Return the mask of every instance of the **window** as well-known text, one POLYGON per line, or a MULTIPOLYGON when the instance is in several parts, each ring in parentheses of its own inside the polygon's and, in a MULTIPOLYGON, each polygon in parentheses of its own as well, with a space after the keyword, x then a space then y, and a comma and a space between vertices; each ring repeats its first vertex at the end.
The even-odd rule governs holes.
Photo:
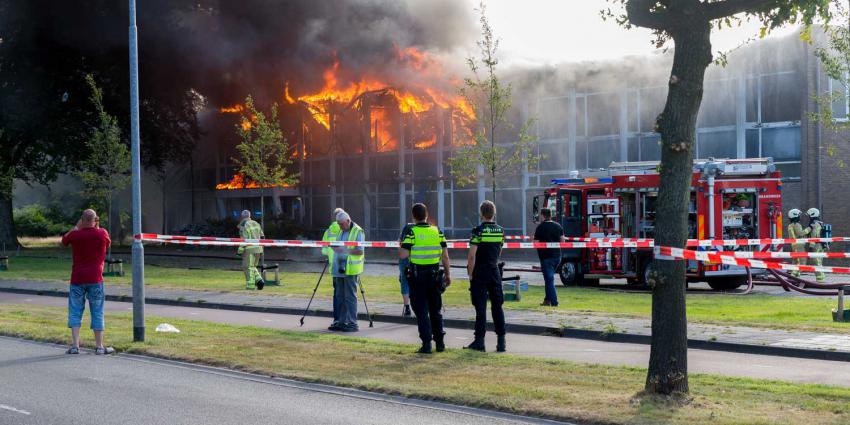
POLYGON ((763 75, 761 79, 761 122, 769 123, 770 122, 799 121, 802 117, 802 93, 805 91, 800 88, 805 86, 799 80, 796 73, 779 73, 781 74, 763 75))
POLYGON ((721 81, 708 81, 705 83, 704 96, 699 112, 698 119, 698 127, 715 127, 735 125, 736 119, 736 111, 735 104, 736 100, 735 91, 737 80, 723 80, 721 81))
POLYGON ((656 134, 645 136, 640 136, 640 161, 657 161, 661 158, 660 135, 656 134))
POLYGON ((619 139, 607 139, 605 140, 593 140, 588 142, 588 168, 607 168, 611 162, 618 161, 619 159, 619 139))
POLYGON ((735 130, 723 131, 697 133, 697 154, 699 158, 737 158, 737 140, 735 130))
POLYGON ((537 115, 539 119, 538 121, 539 137, 542 139, 567 138, 568 134, 568 125, 569 119, 568 115, 569 107, 569 98, 562 97, 553 99, 542 99, 538 104, 537 115))
POLYGON ((829 91, 832 96, 832 114, 834 119, 843 120, 848 118, 848 89, 842 81, 838 80, 830 79, 829 84, 829 91))
POLYGON ((761 146, 761 154, 765 157, 772 157, 776 162, 791 161, 800 161, 801 157, 801 130, 797 127, 791 127, 789 128, 768 128, 762 129, 761 146))

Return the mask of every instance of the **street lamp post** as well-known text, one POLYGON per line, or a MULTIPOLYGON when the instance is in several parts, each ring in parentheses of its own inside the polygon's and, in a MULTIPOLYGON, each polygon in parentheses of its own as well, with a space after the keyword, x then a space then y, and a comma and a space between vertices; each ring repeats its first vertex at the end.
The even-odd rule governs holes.
MULTIPOLYGON (((136 0, 129 0, 129 46, 130 62, 131 140, 132 172, 132 218, 134 235, 142 234, 141 217, 141 175, 140 152, 139 111, 138 64, 138 44, 136 20, 136 0)), ((132 245, 132 288, 133 310, 133 341, 142 343, 145 339, 144 296, 144 251, 141 239, 134 237, 132 245)))

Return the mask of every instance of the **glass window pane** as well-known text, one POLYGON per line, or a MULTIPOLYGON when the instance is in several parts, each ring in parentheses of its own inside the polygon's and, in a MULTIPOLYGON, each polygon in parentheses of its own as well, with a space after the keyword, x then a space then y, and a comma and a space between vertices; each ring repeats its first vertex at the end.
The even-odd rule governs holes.
POLYGON ((568 135, 568 108, 569 98, 560 98, 556 99, 541 100, 537 114, 539 129, 539 134, 541 139, 559 138, 566 138, 568 135))
POLYGON ((737 158, 737 144, 735 131, 719 131, 721 132, 700 133, 697 135, 698 145, 698 152, 699 158, 737 158))
POLYGON ((619 159, 619 139, 612 139, 610 140, 602 140, 590 141, 588 145, 588 168, 608 168, 611 162, 618 161, 619 159))
POLYGON ((586 115, 586 110, 587 110, 585 102, 586 101, 584 96, 576 98, 576 114, 577 136, 581 137, 586 135, 586 127, 585 123, 586 115))
POLYGON ((640 132, 653 132, 658 115, 663 111, 666 100, 667 92, 667 86, 664 87, 645 89, 640 90, 640 132))
POLYGON ((745 101, 746 105, 746 122, 759 122, 758 109, 758 78, 746 78, 746 97, 745 101))
POLYGON ((659 142, 660 140, 660 135, 655 134, 647 136, 641 136, 640 141, 640 161, 658 161, 661 157, 661 150, 659 142))
POLYGON ((737 82, 733 80, 726 80, 722 81, 706 81, 704 89, 704 95, 702 103, 700 107, 698 118, 698 127, 717 127, 722 126, 735 125, 736 118, 735 113, 735 89, 737 82))
POLYGON ((832 97, 832 110, 833 118, 842 119, 847 117, 847 105, 846 89, 842 82, 835 80, 830 80, 830 84, 832 97))
POLYGON ((773 157, 774 161, 785 161, 800 160, 801 156, 801 131, 799 127, 790 127, 786 128, 778 128, 762 129, 762 155, 766 157, 773 157))
POLYGON ((598 136, 618 134, 619 130, 620 104, 620 97, 618 93, 608 93, 604 94, 591 95, 587 97, 588 107, 588 126, 589 136, 598 136))
POLYGON ((760 157, 759 140, 759 130, 756 129, 752 130, 746 130, 745 136, 746 142, 746 157, 751 158, 756 158, 760 157))
POLYGON ((639 111, 638 110, 638 92, 635 90, 631 90, 627 92, 628 123, 628 132, 637 132, 638 130, 639 111))
POLYGON ((545 171, 564 170, 567 166, 567 147, 565 143, 540 143, 539 146, 542 158, 540 162, 540 169, 545 171))
POLYGON ((639 161, 639 138, 635 137, 628 138, 628 161, 639 161))
POLYGON ((587 159, 588 145, 588 141, 578 141, 576 145, 576 156, 575 160, 576 168, 574 169, 580 170, 588 168, 587 159))
POLYGON ((762 77, 762 97, 761 101, 762 115, 762 122, 767 123, 771 122, 792 121, 800 120, 802 117, 802 97, 804 90, 799 89, 805 86, 796 73, 790 74, 770 75, 762 77))
POLYGON ((777 168, 781 173, 782 178, 800 178, 801 174, 801 163, 791 163, 789 164, 777 164, 777 168))

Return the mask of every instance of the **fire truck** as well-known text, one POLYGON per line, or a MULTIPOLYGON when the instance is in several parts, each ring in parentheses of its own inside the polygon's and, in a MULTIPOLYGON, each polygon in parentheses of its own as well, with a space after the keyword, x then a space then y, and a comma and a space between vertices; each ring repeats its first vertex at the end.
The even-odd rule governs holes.
MULTIPOLYGON (((544 193, 533 198, 533 220, 539 223, 539 210, 542 206, 551 210, 553 220, 562 225, 566 237, 613 238, 654 238, 657 200, 659 183, 658 162, 614 162, 607 169, 571 173, 570 178, 554 179, 544 193)), ((781 176, 770 158, 738 159, 695 160, 688 209, 689 239, 745 239, 782 237, 781 176)), ((645 284, 652 268, 653 248, 590 248, 586 249, 562 249, 562 259, 557 271, 564 286, 598 284, 600 278, 626 278, 630 284, 645 284)), ((735 289, 747 282, 747 270, 736 266, 705 264, 696 261, 687 263, 687 281, 705 281, 715 290, 735 289)), ((724 250, 772 249, 770 246, 737 247, 720 247, 724 250)))

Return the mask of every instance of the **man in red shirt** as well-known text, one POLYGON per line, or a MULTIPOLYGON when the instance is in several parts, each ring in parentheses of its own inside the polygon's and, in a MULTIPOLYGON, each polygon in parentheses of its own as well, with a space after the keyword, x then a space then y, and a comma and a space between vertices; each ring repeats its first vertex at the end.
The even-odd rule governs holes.
POLYGON ((104 319, 103 312, 105 297, 103 285, 103 270, 106 251, 111 242, 108 232, 99 227, 99 219, 94 210, 88 209, 83 212, 81 217, 73 229, 63 236, 62 241, 63 246, 72 246, 72 256, 73 262, 70 282, 69 299, 68 328, 71 328, 72 336, 71 346, 68 350, 67 354, 79 354, 79 336, 83 313, 85 309, 85 300, 88 299, 91 312, 91 328, 94 332, 96 343, 96 354, 110 354, 114 352, 113 347, 104 347, 103 342, 104 319))

